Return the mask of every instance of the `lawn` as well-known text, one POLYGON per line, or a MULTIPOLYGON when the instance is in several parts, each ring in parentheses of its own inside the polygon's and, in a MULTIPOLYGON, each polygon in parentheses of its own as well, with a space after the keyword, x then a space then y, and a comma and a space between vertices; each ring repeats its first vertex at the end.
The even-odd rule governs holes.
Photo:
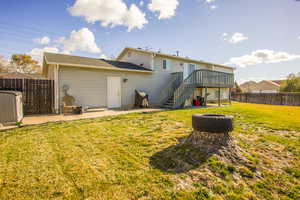
POLYGON ((229 200, 244 199, 300 199, 300 107, 275 106, 235 103, 231 106, 218 108, 180 110, 135 114, 67 122, 51 123, 0 132, 0 199, 90 199, 111 200, 144 199, 225 199, 229 200), (245 150, 245 157, 251 161, 251 166, 235 165, 224 161, 218 156, 214 156, 208 159, 202 159, 200 154, 198 164, 190 161, 190 155, 199 153, 189 147, 176 149, 178 138, 187 137, 191 132, 191 116, 195 113, 223 113, 235 116, 235 130, 231 133, 239 146, 245 150), (185 171, 177 172, 173 170, 180 163, 187 167, 185 171))

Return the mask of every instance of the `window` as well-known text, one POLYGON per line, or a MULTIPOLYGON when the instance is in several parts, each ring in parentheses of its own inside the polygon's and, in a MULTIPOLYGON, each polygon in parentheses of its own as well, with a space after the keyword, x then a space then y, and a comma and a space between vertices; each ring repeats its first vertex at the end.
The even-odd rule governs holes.
POLYGON ((166 70, 167 68, 167 60, 163 60, 163 69, 166 70))
POLYGON ((194 64, 189 64, 189 74, 191 74, 195 69, 196 71, 196 65, 194 64))
POLYGON ((163 59, 162 63, 162 67, 164 71, 169 71, 171 67, 171 63, 170 60, 163 59))

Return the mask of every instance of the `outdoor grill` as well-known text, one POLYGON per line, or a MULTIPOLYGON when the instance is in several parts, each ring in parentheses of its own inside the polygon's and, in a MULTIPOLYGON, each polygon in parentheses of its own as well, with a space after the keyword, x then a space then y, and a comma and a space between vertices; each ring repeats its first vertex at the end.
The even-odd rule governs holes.
POLYGON ((147 108, 149 107, 149 103, 148 94, 146 92, 142 91, 135 90, 135 107, 140 108, 147 108))

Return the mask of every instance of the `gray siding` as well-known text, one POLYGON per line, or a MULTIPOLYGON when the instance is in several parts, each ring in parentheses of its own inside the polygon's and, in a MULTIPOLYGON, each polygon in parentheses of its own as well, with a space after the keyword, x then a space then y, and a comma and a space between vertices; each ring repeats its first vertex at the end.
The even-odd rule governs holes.
POLYGON ((182 60, 179 57, 178 59, 172 58, 168 58, 158 55, 152 57, 152 55, 147 53, 132 51, 128 51, 124 56, 121 60, 121 61, 130 62, 139 65, 141 65, 147 68, 155 71, 157 72, 161 72, 166 73, 166 72, 170 73, 177 72, 183 72, 183 64, 186 63, 195 64, 197 67, 197 69, 207 69, 222 72, 233 73, 233 69, 221 67, 222 66, 215 66, 211 64, 211 65, 198 62, 186 62, 182 60), (168 59, 171 63, 171 69, 167 71, 163 69, 162 65, 163 61, 163 59, 168 59), (153 65, 153 70, 152 68, 152 63, 153 65))
POLYGON ((86 107, 107 107, 107 76, 119 76, 122 80, 125 78, 129 80, 125 83, 121 81, 122 95, 121 97, 122 107, 131 107, 134 105, 135 89, 143 90, 149 94, 149 99, 151 104, 158 104, 158 97, 161 90, 168 81, 171 75, 168 73, 145 73, 127 72, 123 72, 104 70, 92 69, 88 69, 73 67, 60 67, 59 72, 59 80, 60 102, 64 95, 63 90, 63 85, 68 85, 70 88, 68 93, 76 99, 77 104, 86 107))
MULTIPOLYGON (((187 63, 181 60, 172 59, 168 59, 163 57, 157 56, 155 57, 154 58, 154 70, 161 72, 167 72, 171 73, 176 72, 183 72, 184 63, 187 63), (162 64, 164 59, 166 59, 170 61, 171 63, 171 69, 169 71, 165 71, 163 68, 162 64)), ((195 64, 197 67, 197 69, 211 69, 208 65, 196 63, 189 63, 191 64, 195 64)))

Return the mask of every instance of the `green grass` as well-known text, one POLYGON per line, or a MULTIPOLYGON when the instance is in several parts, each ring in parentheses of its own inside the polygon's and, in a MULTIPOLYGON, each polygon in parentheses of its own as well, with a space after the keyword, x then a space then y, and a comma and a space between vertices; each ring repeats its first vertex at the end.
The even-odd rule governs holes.
POLYGON ((178 199, 183 200, 206 199, 223 199, 227 200, 246 199, 300 199, 300 183, 300 107, 275 106, 235 103, 231 106, 218 108, 180 110, 126 115, 111 117, 30 126, 12 130, 0 132, 0 199, 24 200, 29 199, 99 199, 103 200, 116 199, 124 200, 129 199, 178 199), (235 129, 232 133, 239 146, 246 151, 245 157, 252 163, 246 166, 227 163, 218 156, 214 156, 206 160, 200 153, 187 146, 178 146, 178 138, 185 137, 191 133, 191 116, 195 113, 223 113, 235 116, 235 129))

